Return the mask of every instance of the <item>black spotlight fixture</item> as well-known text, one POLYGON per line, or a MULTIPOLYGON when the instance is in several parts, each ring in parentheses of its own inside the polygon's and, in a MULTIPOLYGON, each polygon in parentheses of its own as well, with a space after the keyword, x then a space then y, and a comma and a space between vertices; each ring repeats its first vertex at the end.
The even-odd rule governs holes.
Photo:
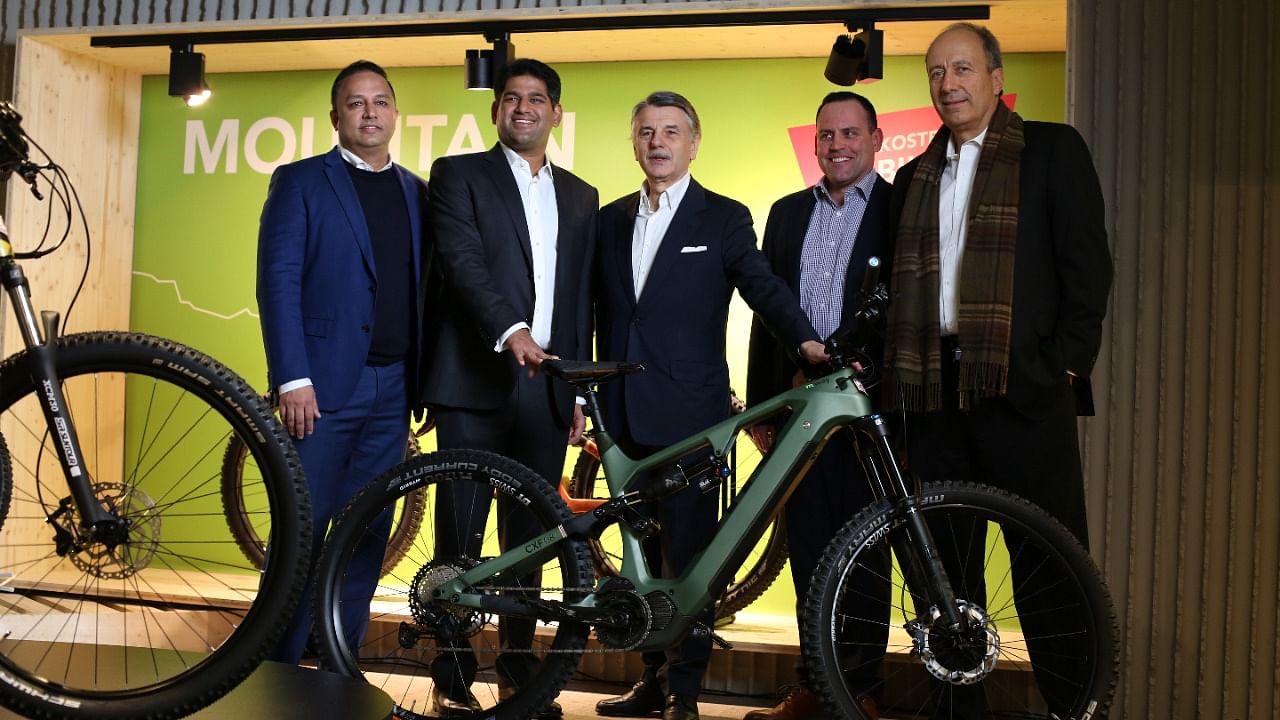
MULTIPOLYGON (((867 23, 855 34, 838 36, 832 48, 824 74, 829 81, 837 85, 851 86, 858 82, 883 79, 883 30, 875 30, 872 23, 867 23)), ((851 23, 848 28, 851 32, 856 28, 851 23)))
POLYGON ((514 60, 515 48, 508 33, 486 34, 485 39, 492 44, 492 49, 470 49, 466 51, 464 68, 466 88, 474 90, 488 90, 493 88, 498 72, 514 60))
POLYGON ((171 52, 169 74, 169 96, 182 97, 187 105, 192 107, 203 104, 212 95, 205 79, 205 55, 194 51, 191 43, 171 45, 171 52))

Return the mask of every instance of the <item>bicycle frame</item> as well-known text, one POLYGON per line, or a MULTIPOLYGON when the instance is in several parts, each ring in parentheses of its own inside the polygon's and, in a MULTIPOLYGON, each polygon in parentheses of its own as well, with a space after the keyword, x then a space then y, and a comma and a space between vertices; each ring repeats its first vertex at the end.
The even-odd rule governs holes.
MULTIPOLYGON (((595 607, 595 592, 574 603, 538 603, 535 611, 511 598, 486 595, 471 589, 500 574, 522 575, 545 562, 565 538, 586 538, 617 522, 623 543, 621 575, 640 596, 657 591, 669 595, 678 611, 669 625, 654 630, 635 650, 662 649, 674 645, 698 622, 697 615, 714 602, 713 593, 724 587, 773 519, 833 433, 848 425, 857 431, 875 498, 907 499, 916 493, 895 462, 883 418, 872 413, 870 401, 852 370, 842 369, 779 395, 642 460, 629 458, 606 431, 595 408, 594 387, 586 390, 599 433, 596 438, 611 497, 601 508, 583 513, 509 551, 476 566, 434 591, 434 600, 500 613, 562 619, 589 618, 591 614, 574 612, 595 607), (738 493, 735 501, 718 523, 712 539, 678 578, 657 578, 640 548, 643 536, 607 508, 640 503, 634 485, 637 478, 670 465, 691 452, 707 446, 718 456, 727 456, 743 429, 786 410, 790 413, 773 446, 738 493)), ((913 512, 906 533, 916 552, 909 552, 902 564, 909 577, 919 578, 931 599, 951 623, 963 623, 924 522, 913 512)), ((697 487, 688 486, 676 491, 697 492, 697 487)))

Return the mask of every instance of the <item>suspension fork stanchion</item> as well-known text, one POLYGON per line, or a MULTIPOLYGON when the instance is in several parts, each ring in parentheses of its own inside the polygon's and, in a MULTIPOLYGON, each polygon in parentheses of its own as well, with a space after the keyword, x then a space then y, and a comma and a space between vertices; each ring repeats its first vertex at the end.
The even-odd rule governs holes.
POLYGON ((59 314, 47 311, 41 314, 43 329, 37 324, 26 278, 21 268, 14 259, 8 241, 0 243, 0 280, 13 306, 26 349, 32 359, 31 370, 32 378, 39 387, 41 407, 49 429, 56 437, 55 448, 83 526, 89 528, 97 527, 101 523, 113 523, 114 519, 95 498, 89 476, 81 461, 82 455, 76 433, 56 370, 56 338, 58 334, 59 314))
POLYGON ((890 441, 886 422, 881 415, 871 415, 855 420, 855 426, 874 441, 882 461, 892 493, 900 500, 899 507, 905 515, 906 542, 892 541, 894 551, 905 561, 902 572, 911 574, 916 582, 922 582, 929 599, 942 615, 948 627, 955 628, 963 627, 966 621, 959 611, 954 591, 944 569, 932 535, 919 509, 920 486, 918 480, 909 481, 898 466, 890 441))

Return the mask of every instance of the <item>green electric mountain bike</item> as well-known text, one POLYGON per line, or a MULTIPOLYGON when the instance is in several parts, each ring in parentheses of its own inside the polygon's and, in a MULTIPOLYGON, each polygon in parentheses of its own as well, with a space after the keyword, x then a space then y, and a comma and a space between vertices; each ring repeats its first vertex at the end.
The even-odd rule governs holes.
MULTIPOLYGON (((924 717, 956 695, 981 691, 991 718, 1102 718, 1114 691, 1117 674, 1114 610, 1100 574, 1086 552, 1064 527, 1032 504, 1002 491, 971 484, 922 484, 896 460, 885 419, 873 412, 864 385, 877 371, 856 340, 829 343, 833 371, 642 460, 627 458, 603 425, 595 400, 600 383, 643 368, 623 363, 546 361, 542 371, 576 386, 588 402, 611 498, 590 511, 571 515, 554 487, 513 460, 478 451, 442 451, 410 460, 371 483, 349 505, 329 535, 318 572, 317 634, 327 666, 383 687, 397 702, 399 718, 432 717, 432 662, 443 655, 472 655, 479 672, 471 688, 484 710, 476 718, 528 718, 560 693, 584 653, 655 650, 673 646, 690 633, 719 637, 700 620, 760 538, 826 442, 854 442, 876 499, 844 526, 822 557, 801 612, 800 639, 810 681, 832 718, 864 718, 859 695, 881 693, 897 717, 924 717), (408 493, 426 489, 431 498, 447 488, 494 495, 484 536, 471 539, 472 555, 437 555, 434 541, 442 523, 430 513, 406 561, 380 584, 371 605, 371 625, 360 643, 345 639, 340 600, 353 553, 375 518, 408 493), (643 509, 676 493, 714 492, 731 471, 726 459, 743 429, 765 419, 779 425, 775 444, 722 513, 712 540, 679 578, 660 578, 644 559, 640 544, 648 534, 663 532, 643 509), (613 525, 622 530, 620 574, 594 581, 588 542, 613 525), (517 617, 538 622, 532 648, 503 648, 496 626, 517 617), (530 537, 497 538, 521 515, 543 531, 530 537), (517 689, 509 667, 526 669, 517 689)), ((858 317, 864 333, 882 314, 888 295, 869 270, 858 317)))

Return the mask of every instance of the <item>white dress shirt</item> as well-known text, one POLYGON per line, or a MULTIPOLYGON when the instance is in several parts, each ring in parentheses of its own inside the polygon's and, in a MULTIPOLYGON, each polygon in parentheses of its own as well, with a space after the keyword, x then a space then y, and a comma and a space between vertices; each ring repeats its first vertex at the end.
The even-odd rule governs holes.
POLYGON ((558 209, 551 165, 546 161, 537 174, 533 173, 530 164, 513 150, 501 145, 517 184, 529 233, 535 296, 532 328, 525 322, 516 323, 499 338, 495 351, 501 351, 509 337, 520 329, 530 329, 532 338, 544 351, 550 346, 550 335, 555 293, 555 277, 557 262, 558 228, 558 209))
POLYGON ((659 195, 656 209, 649 206, 648 181, 642 183, 639 208, 633 230, 632 255, 633 286, 636 298, 640 296, 663 238, 689 186, 691 176, 687 171, 684 176, 670 186, 659 195))
POLYGON ((987 132, 985 128, 979 135, 965 142, 957 151, 952 142, 947 145, 947 161, 940 178, 939 197, 940 322, 942 336, 955 335, 959 332, 958 314, 958 297, 964 248, 967 234, 967 214, 978 162, 987 132))

